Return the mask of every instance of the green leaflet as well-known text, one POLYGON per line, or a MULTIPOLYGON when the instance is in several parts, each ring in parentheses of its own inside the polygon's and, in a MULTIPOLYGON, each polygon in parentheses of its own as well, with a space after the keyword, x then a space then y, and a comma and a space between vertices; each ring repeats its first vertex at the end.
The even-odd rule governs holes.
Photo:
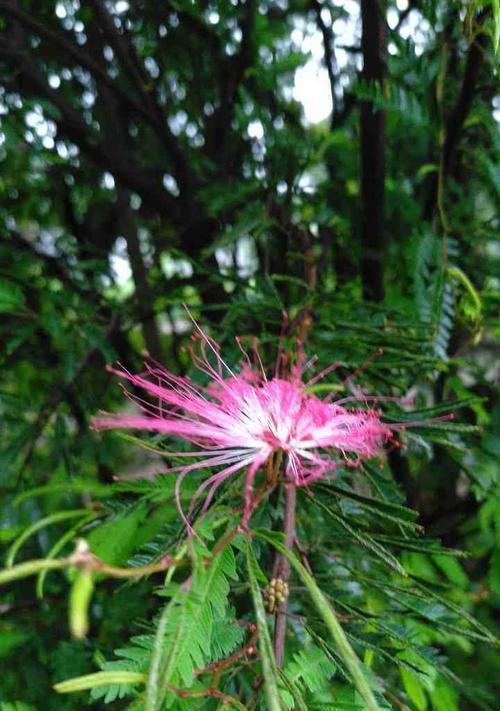
POLYGON ((8 568, 12 566, 18 551, 26 540, 35 533, 47 526, 61 522, 73 518, 84 517, 88 517, 89 513, 89 509, 75 509, 77 510, 62 511, 54 513, 37 521, 24 531, 14 543, 11 547, 6 558, 6 567, 8 568))
POLYGON ((458 711, 458 692, 448 683, 445 680, 438 677, 434 686, 431 696, 433 705, 436 711, 458 711))
POLYGON ((306 649, 300 651, 293 655, 293 659, 285 668, 285 674, 294 685, 301 684, 312 692, 325 686, 325 679, 326 681, 335 673, 335 667, 331 660, 326 656, 322 649, 313 645, 308 645, 306 649))
POLYGON ((278 670, 282 688, 281 691, 280 696, 282 704, 288 709, 297 709, 297 711, 308 711, 307 704, 297 686, 292 683, 284 672, 278 670))
MULTIPOLYGON (((182 586, 171 581, 176 566, 169 567, 165 586, 157 592, 171 596, 156 623, 155 635, 144 635, 133 637, 129 646, 114 651, 119 660, 103 662, 102 669, 109 672, 130 671, 144 674, 146 679, 146 709, 157 709, 165 702, 169 705, 179 699, 165 687, 170 685, 190 690, 195 682, 195 670, 204 668, 206 664, 229 654, 241 643, 244 631, 232 621, 233 616, 227 603, 229 588, 228 578, 236 578, 235 559, 229 544, 218 554, 210 559, 210 552, 197 540, 193 544, 193 573, 182 586), (218 625, 218 620, 223 620, 223 624, 218 625)), ((132 688, 126 682, 107 685, 92 690, 93 699, 104 697, 104 702, 109 703, 130 693, 132 688)), ((180 558, 186 554, 186 546, 181 546, 178 553, 180 558)), ((245 707, 232 698, 231 703, 238 708, 245 707)))
MULTIPOLYGON (((163 673, 162 667, 163 657, 163 651, 169 617, 176 603, 176 597, 173 597, 171 601, 166 605, 160 617, 157 628, 147 681, 145 703, 145 711, 155 711, 159 706, 164 695, 164 688, 161 689, 163 673)), ((174 639, 169 642, 174 645, 178 640, 174 639)))
POLYGON ((351 646, 342 628, 337 619, 332 607, 319 588, 314 580, 297 558, 273 535, 267 531, 259 529, 255 531, 255 535, 262 538, 270 543, 283 555, 287 558, 306 586, 313 602, 324 621, 329 631, 341 657, 352 677, 354 685, 366 704, 367 711, 381 711, 364 671, 361 663, 351 646))
POLYGON ((381 534, 374 534, 374 540, 405 550, 430 554, 434 554, 459 558, 468 558, 467 551, 458 550, 447 548, 443 548, 436 539, 409 539, 381 534))
POLYGON ((32 488, 18 495, 13 502, 13 506, 18 506, 23 502, 33 497, 48 495, 56 493, 67 494, 69 491, 75 494, 82 493, 89 493, 96 497, 109 497, 110 491, 110 487, 95 481, 75 477, 71 480, 32 488))
POLYGON ((337 522, 349 535, 361 545, 369 549, 378 557, 402 576, 406 577, 407 573, 395 557, 368 534, 364 531, 360 532, 348 524, 344 517, 338 514, 325 504, 316 498, 311 502, 323 510, 337 522))
POLYGON ((393 417, 390 415, 384 416, 385 420, 403 422, 408 421, 415 422, 415 420, 435 417, 439 415, 446 414, 485 400, 477 396, 469 396, 459 400, 449 401, 435 406, 424 408, 412 409, 411 412, 399 412, 393 417))
POLYGON ((500 40, 500 0, 492 0, 493 9, 494 17, 494 47, 495 55, 498 51, 500 40))
POLYGON ((165 513, 158 509, 154 510, 148 502, 142 501, 136 505, 117 512, 116 514, 91 531, 87 538, 89 545, 94 553, 100 558, 111 565, 123 565, 130 557, 143 543, 152 538, 165 523, 165 513))
POLYGON ((279 676, 266 619, 266 615, 261 592, 257 581, 258 573, 258 568, 256 559, 251 546, 251 541, 247 542, 247 566, 249 578, 259 634, 259 645, 264 681, 264 689, 269 711, 283 711, 283 706, 281 701, 278 687, 279 683, 279 676))
POLYGON ((425 429, 428 430, 434 430, 439 432, 462 433, 466 433, 471 434, 480 432, 481 428, 475 425, 471 425, 463 423, 439 422, 420 422, 414 426, 415 430, 425 429))
POLYGON ((300 711, 304 708, 307 711, 309 700, 305 701, 303 695, 313 694, 319 690, 329 688, 330 680, 335 671, 335 665, 322 649, 312 644, 308 644, 306 648, 296 653, 280 675, 281 682, 285 685, 286 689, 281 695, 288 709, 293 709, 295 704, 300 711))
POLYGON ((425 711, 427 708, 427 698, 422 684, 418 676, 409 670, 404 668, 400 668, 400 674, 406 691, 412 703, 415 707, 417 711, 425 711))
POLYGON ((387 80, 383 82, 359 79, 357 83, 353 86, 353 92, 361 99, 371 101, 379 109, 384 109, 389 112, 395 112, 401 116, 404 120, 415 124, 428 126, 431 122, 430 116, 417 98, 402 85, 398 85, 395 81, 387 80))
POLYGON ((149 669, 146 694, 146 711, 155 711, 159 708, 168 686, 181 684, 188 687, 191 683, 196 669, 202 669, 210 653, 210 644, 214 614, 223 614, 230 587, 226 576, 235 577, 234 557, 230 546, 226 546, 219 554, 212 558, 208 566, 205 566, 204 558, 199 553, 195 554, 194 569, 191 577, 176 592, 161 614, 155 637, 149 669))
POLYGON ((388 518, 402 524, 416 526, 414 522, 419 513, 402 505, 363 495, 350 489, 330 483, 326 485, 320 483, 316 485, 316 488, 327 493, 333 492, 334 493, 365 505, 367 509, 380 511, 381 514, 387 514, 388 518))
POLYGON ((69 693, 96 688, 102 686, 108 686, 114 684, 137 684, 144 683, 146 679, 145 675, 141 673, 125 671, 102 671, 60 682, 54 685, 54 689, 59 693, 69 693))

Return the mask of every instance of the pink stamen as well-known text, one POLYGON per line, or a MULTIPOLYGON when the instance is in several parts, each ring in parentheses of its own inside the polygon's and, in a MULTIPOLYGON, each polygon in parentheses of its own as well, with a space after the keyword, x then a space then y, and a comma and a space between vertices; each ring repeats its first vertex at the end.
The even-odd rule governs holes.
MULTIPOLYGON (((379 454, 381 446, 391 440, 393 432, 419 422, 384 424, 375 409, 345 409, 342 404, 361 398, 352 396, 333 402, 308 393, 306 387, 316 383, 338 367, 338 363, 332 364, 304 384, 301 377, 304 370, 312 365, 314 359, 307 361, 299 343, 296 363, 285 372, 286 358, 282 348, 284 330, 281 336, 274 377, 268 380, 258 350, 254 348, 255 364, 236 339, 245 360, 239 373, 235 373, 221 357, 217 343, 200 328, 188 312, 196 332, 193 338, 199 345, 198 353, 192 352, 193 361, 197 369, 209 378, 208 387, 199 386, 188 378, 174 375, 157 365, 147 365, 143 373, 134 375, 122 367, 108 369, 146 394, 144 398, 126 391, 128 396, 140 409, 141 413, 104 414, 92 419, 95 429, 132 429, 150 431, 183 440, 192 446, 188 451, 173 451, 170 456, 197 460, 167 468, 165 473, 176 473, 175 499, 182 519, 188 530, 192 531, 190 520, 196 500, 208 490, 202 511, 206 511, 219 487, 227 478, 247 467, 242 526, 247 527, 254 507, 253 485, 256 474, 274 452, 283 452, 283 476, 297 486, 306 486, 321 478, 330 478, 340 462, 347 466, 359 466, 362 460, 379 454), (183 479, 190 473, 204 468, 216 469, 196 490, 187 517, 182 510, 180 493, 183 479), (215 358, 215 367, 209 360, 215 358)), ((399 398, 362 396, 361 401, 403 401, 399 398)))

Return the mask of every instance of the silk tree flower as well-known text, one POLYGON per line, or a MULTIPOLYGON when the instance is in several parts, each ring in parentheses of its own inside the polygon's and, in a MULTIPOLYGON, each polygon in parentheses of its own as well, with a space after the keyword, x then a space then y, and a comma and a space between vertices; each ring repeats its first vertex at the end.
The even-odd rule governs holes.
POLYGON ((195 367, 209 378, 209 386, 203 387, 186 377, 179 377, 160 367, 148 367, 144 373, 132 374, 123 369, 111 371, 148 395, 147 400, 127 392, 140 408, 141 414, 106 414, 93 418, 93 428, 98 429, 125 429, 144 430, 183 440, 191 445, 189 451, 172 452, 172 456, 188 459, 186 464, 165 470, 179 474, 176 484, 176 497, 180 509, 180 485, 185 475, 201 468, 216 470, 201 485, 195 495, 195 500, 204 490, 209 489, 203 509, 208 507, 217 488, 230 476, 246 468, 243 525, 247 525, 253 508, 252 496, 254 479, 259 468, 264 467, 268 481, 275 479, 280 466, 286 481, 297 486, 305 486, 332 473, 342 461, 352 466, 378 454, 381 447, 391 436, 391 428, 381 421, 379 412, 374 409, 348 409, 340 404, 322 400, 310 393, 302 379, 302 367, 295 366, 285 375, 276 372, 272 378, 267 378, 257 353, 257 363, 251 364, 249 357, 238 373, 233 372, 220 356, 218 345, 196 326, 201 347, 199 355, 192 351, 195 367))

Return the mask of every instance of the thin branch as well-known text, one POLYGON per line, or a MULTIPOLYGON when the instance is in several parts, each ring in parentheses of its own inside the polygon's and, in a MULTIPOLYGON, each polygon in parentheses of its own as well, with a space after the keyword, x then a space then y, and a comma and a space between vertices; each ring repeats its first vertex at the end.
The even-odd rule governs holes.
MULTIPOLYGON (((172 0, 165 0, 164 5, 168 6, 169 10, 175 13, 179 19, 181 28, 186 29, 197 35, 200 45, 202 42, 205 47, 209 47, 211 52, 215 55, 219 55, 221 51, 221 39, 215 30, 214 32, 214 26, 210 26, 204 23, 196 13, 192 9, 182 10, 178 2, 172 2, 172 0)), ((158 25, 164 21, 164 8, 156 3, 151 9, 156 12, 156 21, 158 25)))
POLYGON ((444 99, 443 94, 446 87, 446 70, 447 54, 453 25, 452 22, 446 24, 443 30, 441 40, 441 66, 436 83, 436 98, 440 124, 439 165, 438 174, 430 173, 426 186, 426 196, 423 214, 425 220, 429 221, 439 219, 444 234, 448 229, 444 205, 446 177, 455 175, 459 172, 460 164, 458 153, 465 124, 478 90, 478 81, 481 68, 484 62, 485 46, 488 38, 484 30, 484 24, 490 13, 491 7, 477 13, 474 38, 468 47, 464 71, 458 97, 447 118, 444 117, 444 99))
POLYGON ((210 698, 219 699, 226 706, 232 706, 243 711, 248 711, 247 707, 242 704, 237 698, 213 688, 197 690, 185 690, 167 684, 166 688, 170 691, 174 693, 180 698, 210 698))
POLYGON ((332 44, 333 36, 333 32, 326 25, 322 16, 322 11, 326 6, 322 5, 318 0, 312 0, 312 6, 315 12, 317 24, 322 34, 324 50, 324 63, 326 67, 329 79, 330 88, 332 103, 332 120, 335 113, 335 83, 335 74, 337 66, 334 49, 332 44))
POLYGON ((246 73, 254 60, 255 54, 255 32, 256 0, 248 0, 243 7, 244 15, 240 26, 242 37, 239 52, 233 57, 222 64, 221 78, 220 105, 214 112, 207 124, 206 136, 207 140, 207 152, 213 161, 218 165, 221 172, 227 172, 237 149, 240 145, 239 141, 234 139, 234 134, 231 130, 231 124, 233 120, 237 92, 243 81, 246 73))
POLYGON ((418 4, 416 0, 409 0, 408 5, 405 9, 400 12, 398 20, 396 25, 391 32, 398 33, 401 26, 406 20, 413 9, 416 9, 417 4, 418 4))
POLYGON ((118 203, 122 206, 120 223, 127 245, 127 251, 129 256, 133 279, 135 286, 135 300, 140 318, 142 331, 146 347, 150 355, 158 362, 163 362, 163 350, 155 314, 150 310, 154 300, 148 278, 148 272, 145 266, 141 250, 138 232, 133 213, 130 207, 130 195, 128 191, 118 188, 118 203))
POLYGON ((88 0, 91 6, 95 17, 98 20, 100 28, 109 42, 125 72, 131 79, 139 94, 146 103, 146 105, 151 104, 151 95, 147 88, 148 78, 132 44, 118 31, 113 18, 106 8, 101 0, 88 0))
MULTIPOLYGON (((124 91, 110 78, 105 69, 99 62, 79 47, 68 37, 61 33, 48 28, 41 22, 29 14, 11 5, 4 0, 0 0, 0 9, 25 28, 35 33, 54 47, 59 48, 65 55, 69 55, 81 66, 88 70, 96 82, 114 93, 123 105, 139 116, 151 126, 164 146, 174 166, 174 170, 179 184, 185 191, 186 199, 195 188, 195 179, 190 169, 186 158, 179 143, 170 130, 162 109, 152 96, 145 88, 143 81, 140 87, 142 100, 136 100, 131 92, 124 91)), ((131 77, 137 87, 137 71, 131 77)), ((130 71, 130 61, 125 67, 130 71)), ((15 47, 15 53, 19 52, 19 47, 15 47)))
POLYGON ((477 25, 474 38, 468 49, 464 73, 459 96, 446 124, 443 151, 443 167, 445 173, 449 173, 452 168, 466 119, 470 111, 477 89, 477 84, 480 70, 483 63, 485 51, 485 45, 488 40, 488 36, 484 30, 484 22, 491 13, 491 7, 477 14, 477 25))
POLYGON ((253 623, 248 623, 244 622, 245 626, 247 626, 250 633, 250 638, 244 646, 239 648, 230 655, 220 660, 210 663, 204 668, 195 671, 196 676, 209 673, 214 673, 214 681, 211 686, 215 686, 221 674, 229 667, 243 657, 255 653, 258 636, 258 631, 257 626, 253 623))
POLYGON ((124 91, 115 83, 95 60, 61 32, 54 31, 32 16, 4 0, 0 0, 0 9, 27 29, 37 34, 40 38, 45 40, 53 46, 59 48, 66 55, 71 57, 81 66, 89 71, 94 78, 117 94, 122 102, 148 122, 152 123, 152 116, 141 103, 137 102, 130 94, 124 91))
POLYGON ((141 170, 136 165, 129 167, 126 157, 111 156, 102 141, 98 141, 96 135, 90 131, 89 127, 82 117, 66 100, 61 93, 50 87, 39 67, 30 57, 21 55, 23 60, 18 66, 14 89, 23 94, 28 90, 50 102, 59 112, 59 117, 53 117, 58 127, 59 133, 66 136, 72 141, 100 168, 111 173, 130 189, 138 193, 144 201, 170 220, 178 216, 179 208, 177 201, 163 187, 160 174, 153 177, 141 170))
POLYGON ((185 155, 179 143, 170 130, 164 109, 157 99, 156 94, 147 87, 154 79, 147 75, 131 41, 123 34, 119 32, 112 17, 101 0, 89 0, 95 16, 99 22, 100 27, 115 53, 124 71, 130 78, 145 106, 149 107, 148 114, 154 116, 154 126, 160 138, 165 145, 174 164, 174 170, 181 190, 188 198, 196 187, 196 181, 185 155))

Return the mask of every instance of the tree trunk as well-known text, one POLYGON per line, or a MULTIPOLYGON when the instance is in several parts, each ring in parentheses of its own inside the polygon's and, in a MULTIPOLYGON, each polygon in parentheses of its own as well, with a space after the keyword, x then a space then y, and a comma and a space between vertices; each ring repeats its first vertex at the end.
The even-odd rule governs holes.
MULTIPOLYGON (((360 130, 361 134, 361 191, 362 213, 361 236, 362 241, 361 274, 364 298, 375 301, 382 301, 384 297, 383 269, 384 251, 384 156, 385 134, 385 112, 376 109, 372 101, 362 101, 361 106, 360 130)), ((385 4, 384 0, 361 0, 362 28, 363 80, 370 83, 383 81, 385 74, 386 35, 385 4)))

